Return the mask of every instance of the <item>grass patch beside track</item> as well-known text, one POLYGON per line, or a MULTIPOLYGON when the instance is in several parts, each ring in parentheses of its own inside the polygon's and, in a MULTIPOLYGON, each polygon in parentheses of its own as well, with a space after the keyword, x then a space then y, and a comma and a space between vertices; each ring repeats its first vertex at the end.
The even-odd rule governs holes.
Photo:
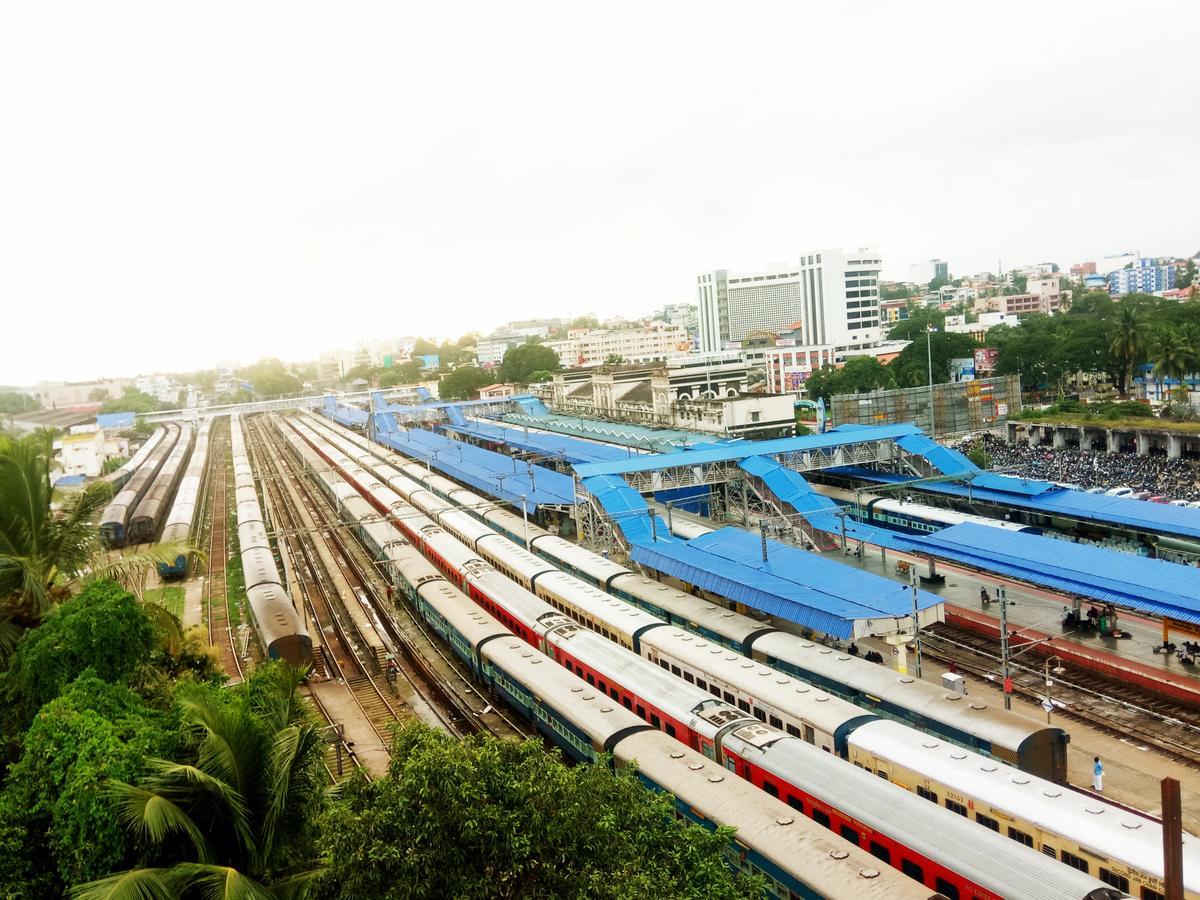
POLYGON ((171 614, 182 620, 185 597, 184 588, 179 586, 163 586, 165 587, 146 590, 143 595, 143 600, 147 602, 156 602, 166 607, 171 614))

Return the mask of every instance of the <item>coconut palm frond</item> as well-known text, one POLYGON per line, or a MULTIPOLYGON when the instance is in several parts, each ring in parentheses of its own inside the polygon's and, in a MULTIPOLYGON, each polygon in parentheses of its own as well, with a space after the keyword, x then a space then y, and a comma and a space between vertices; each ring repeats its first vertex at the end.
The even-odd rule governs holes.
POLYGON ((171 876, 181 894, 196 895, 213 900, 273 900, 273 894, 258 882, 232 867, 189 863, 182 863, 172 867, 171 876))
POLYGON ((76 900, 172 900, 178 896, 168 870, 159 868, 142 868, 118 873, 71 888, 68 895, 76 900))
POLYGON ((179 806, 155 791, 114 780, 106 788, 116 803, 120 820, 132 831, 158 845, 170 834, 181 832, 188 836, 201 860, 209 860, 209 853, 204 835, 192 819, 179 806))

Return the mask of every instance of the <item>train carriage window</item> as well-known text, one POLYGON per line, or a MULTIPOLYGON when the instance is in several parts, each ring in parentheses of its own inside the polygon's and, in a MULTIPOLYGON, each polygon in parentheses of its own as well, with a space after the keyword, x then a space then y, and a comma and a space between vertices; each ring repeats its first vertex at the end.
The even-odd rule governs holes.
POLYGON ((639 703, 636 708, 636 714, 644 720, 646 719, 646 712, 644 707, 639 703))
POLYGON ((1044 843, 1041 849, 1043 854, 1048 856, 1051 858, 1057 859, 1057 853, 1056 848, 1044 843))
POLYGON ((803 727, 803 739, 807 742, 811 744, 815 743, 815 731, 812 725, 804 724, 803 727))
POLYGON ((936 804, 940 801, 939 800, 937 793, 922 787, 918 786, 916 792, 918 796, 931 801, 936 804))
POLYGON ((744 700, 738 699, 736 702, 737 706, 745 712, 750 713, 750 706, 748 702, 744 700))
POLYGON ((674 675, 679 676, 681 675, 681 671, 680 667, 675 665, 671 665, 671 670, 674 675))
POLYGON ((1032 836, 1013 827, 1008 827, 1007 832, 1009 838, 1021 843, 1028 847, 1033 847, 1033 840, 1032 836))
POLYGON ((589 672, 586 676, 586 680, 590 685, 595 686, 595 681, 593 675, 589 672))
POLYGON ((820 810, 814 809, 812 812, 812 819, 822 826, 832 830, 831 821, 829 815, 820 810))
POLYGON ((949 900, 959 900, 960 895, 957 886, 952 884, 943 878, 937 877, 935 883, 935 889, 949 900))
POLYGON ((901 868, 904 874, 922 883, 924 882, 923 868, 909 859, 903 859, 901 863, 901 868))
POLYGON ((968 816, 968 811, 966 806, 949 799, 945 800, 945 808, 961 816, 966 817, 968 816))
POLYGON ((653 727, 657 729, 661 727, 661 721, 659 717, 655 714, 651 714, 650 721, 653 727))
POLYGON ((998 820, 977 812, 975 817, 977 822, 994 831, 999 832, 999 824, 998 820))
POLYGON ((1089 873, 1089 864, 1087 860, 1071 853, 1063 849, 1061 853, 1061 861, 1066 864, 1084 873, 1089 873))
POLYGON ((1103 867, 1099 867, 1099 879, 1106 884, 1117 889, 1123 893, 1128 894, 1130 885, 1129 879, 1106 869, 1103 867))
POLYGON ((608 688, 606 682, 602 679, 598 679, 597 686, 600 692, 607 694, 608 688))
POLYGON ((689 672, 684 672, 683 675, 685 681, 689 683, 695 683, 694 676, 689 672))
POLYGON ((804 812, 803 802, 798 798, 788 793, 786 800, 787 804, 792 808, 802 813, 804 812))
POLYGON ((623 703, 626 708, 632 710, 632 705, 630 697, 625 697, 621 699, 623 703))
POLYGON ((876 772, 877 776, 883 779, 888 779, 888 774, 885 770, 881 769, 876 772))
POLYGON ((841 825, 839 831, 842 837, 856 846, 860 846, 860 835, 852 826, 846 825, 841 825))
POLYGON ((610 696, 614 699, 620 699, 620 693, 617 688, 613 687, 610 690, 610 696))
POLYGON ((786 730, 789 735, 799 738, 800 736, 800 731, 794 726, 789 723, 786 727, 786 730))
POLYGON ((777 716, 771 715, 769 718, 769 724, 774 727, 778 729, 783 729, 783 724, 781 719, 777 716))
POLYGON ((1156 891, 1148 887, 1143 886, 1141 889, 1140 900, 1166 900, 1165 894, 1156 891))
POLYGON ((724 700, 728 703, 732 704, 735 703, 735 697, 730 692, 726 691, 724 693, 724 700))
POLYGON ((770 782, 764 781, 763 786, 763 790, 772 797, 779 798, 778 788, 770 782))
POLYGON ((665 725, 665 730, 668 736, 673 738, 676 737, 676 731, 673 725, 669 723, 665 725))
POLYGON ((767 718, 766 713, 758 707, 753 707, 753 715, 761 721, 765 722, 767 718))
POLYGON ((890 865, 891 861, 891 857, 889 849, 878 842, 872 841, 869 848, 871 854, 885 863, 890 865))
POLYGON ((671 665, 664 659, 659 659, 659 663, 662 668, 669 671, 671 665))

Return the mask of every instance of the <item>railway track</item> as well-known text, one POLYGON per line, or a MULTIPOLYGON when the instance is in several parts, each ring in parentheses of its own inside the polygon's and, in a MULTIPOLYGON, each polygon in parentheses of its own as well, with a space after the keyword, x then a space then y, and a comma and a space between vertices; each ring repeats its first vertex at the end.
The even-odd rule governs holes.
POLYGON ((360 772, 370 781, 370 775, 355 752, 351 744, 346 741, 342 727, 334 722, 334 718, 319 696, 310 688, 306 688, 303 694, 304 699, 309 703, 315 716, 325 723, 322 732, 325 747, 323 757, 324 768, 331 783, 338 783, 348 778, 356 772, 360 772))
POLYGON ((247 430, 254 466, 264 493, 273 529, 282 527, 284 535, 277 539, 281 553, 289 553, 296 578, 289 587, 297 592, 321 634, 324 667, 328 676, 346 683, 356 705, 378 738, 386 745, 390 743, 393 723, 412 720, 415 714, 397 700, 388 697, 375 680, 371 655, 366 649, 370 639, 349 625, 331 574, 325 567, 316 546, 314 524, 306 514, 309 503, 283 468, 287 463, 260 420, 249 419, 247 430))
POLYGON ((244 677, 242 663, 235 643, 228 609, 227 570, 229 551, 227 536, 229 515, 228 496, 229 439, 227 426, 218 433, 217 426, 213 430, 206 493, 208 531, 206 544, 207 564, 204 595, 209 644, 218 650, 223 671, 232 683, 240 683, 244 677))
POLYGON ((281 456, 295 484, 301 485, 309 501, 309 509, 322 537, 333 551, 340 571, 359 606, 351 610, 356 618, 366 619, 382 641, 381 666, 387 656, 397 662, 395 677, 403 680, 430 706, 442 712, 452 725, 451 731, 460 735, 484 730, 500 738, 519 739, 534 736, 534 731, 479 690, 470 671, 425 627, 425 623, 404 602, 393 602, 390 582, 347 523, 343 521, 303 467, 293 463, 290 449, 281 456))
MULTIPOLYGON (((1130 685, 1081 668, 1071 670, 1066 676, 1054 675, 1051 696, 1055 713, 1091 725, 1114 735, 1127 743, 1147 745, 1190 767, 1200 768, 1200 711, 1130 685)), ((943 623, 921 632, 924 655, 946 662, 954 662, 961 670, 998 684, 1001 680, 998 641, 943 623)), ((1014 693, 1041 702, 1046 696, 1043 667, 1026 665, 1020 658, 1010 662, 1014 693)))

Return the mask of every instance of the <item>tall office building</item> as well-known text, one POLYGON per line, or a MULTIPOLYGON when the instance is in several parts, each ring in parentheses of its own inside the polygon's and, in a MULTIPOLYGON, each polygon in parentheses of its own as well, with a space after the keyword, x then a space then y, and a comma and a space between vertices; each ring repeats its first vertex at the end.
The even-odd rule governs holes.
POLYGON ((861 248, 854 251, 824 250, 803 254, 794 263, 749 273, 732 273, 727 270, 715 270, 698 275, 700 350, 713 352, 741 342, 755 331, 777 332, 799 324, 803 345, 821 344, 849 348, 872 344, 881 339, 878 284, 881 262, 877 249, 861 248))

